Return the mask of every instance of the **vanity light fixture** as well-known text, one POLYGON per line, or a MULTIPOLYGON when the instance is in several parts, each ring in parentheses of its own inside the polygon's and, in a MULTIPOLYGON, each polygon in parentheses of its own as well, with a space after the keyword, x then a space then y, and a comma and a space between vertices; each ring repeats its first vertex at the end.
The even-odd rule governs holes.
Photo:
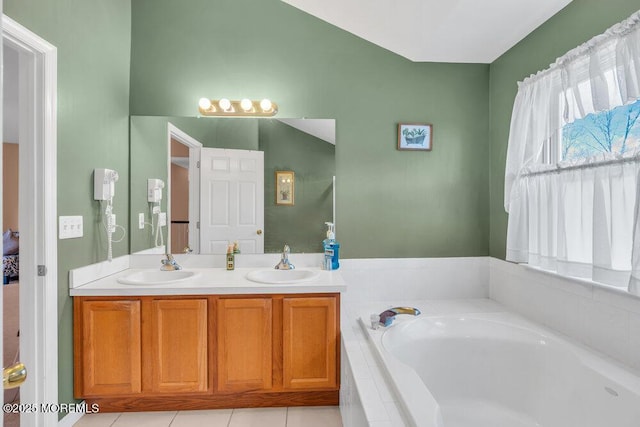
POLYGON ((203 116, 261 116, 265 117, 274 116, 278 111, 278 105, 268 99, 263 99, 259 101, 255 100, 251 100, 246 98, 239 101, 222 98, 218 100, 213 100, 206 98, 201 98, 198 103, 199 111, 203 116))
POLYGON ((223 98, 218 101, 218 103, 219 107, 225 112, 234 112, 234 110, 232 107, 231 101, 225 98, 223 98))
POLYGON ((253 106, 253 102, 250 100, 246 98, 240 101, 240 105, 243 111, 246 112, 252 112, 255 110, 253 106))

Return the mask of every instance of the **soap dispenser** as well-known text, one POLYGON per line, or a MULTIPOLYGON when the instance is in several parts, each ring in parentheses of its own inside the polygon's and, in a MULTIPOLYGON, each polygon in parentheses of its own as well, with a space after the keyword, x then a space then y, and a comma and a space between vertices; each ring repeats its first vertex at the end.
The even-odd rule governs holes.
POLYGON ((323 268, 326 270, 337 270, 339 267, 339 251, 340 245, 335 239, 335 231, 334 224, 330 222, 325 222, 328 228, 326 235, 326 239, 323 240, 324 256, 324 263, 323 268))
POLYGON ((234 270, 235 266, 234 244, 230 244, 227 246, 226 263, 226 269, 230 271, 230 270, 234 270))

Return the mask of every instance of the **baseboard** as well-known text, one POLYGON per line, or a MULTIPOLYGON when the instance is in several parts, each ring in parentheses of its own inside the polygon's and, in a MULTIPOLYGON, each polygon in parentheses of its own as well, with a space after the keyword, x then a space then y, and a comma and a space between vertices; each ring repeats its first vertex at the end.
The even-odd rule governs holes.
POLYGON ((140 397, 136 395, 101 398, 87 398, 86 401, 89 405, 98 404, 101 412, 127 412, 181 410, 220 409, 241 408, 278 407, 303 406, 339 406, 339 387, 332 390, 272 392, 242 392, 214 395, 210 393, 185 395, 160 395, 140 397))
MULTIPOLYGON (((69 412, 68 414, 58 421, 58 427, 73 427, 73 425, 79 421, 85 414, 81 412, 69 412)), ((86 403, 83 401, 79 404, 82 405, 86 403)))

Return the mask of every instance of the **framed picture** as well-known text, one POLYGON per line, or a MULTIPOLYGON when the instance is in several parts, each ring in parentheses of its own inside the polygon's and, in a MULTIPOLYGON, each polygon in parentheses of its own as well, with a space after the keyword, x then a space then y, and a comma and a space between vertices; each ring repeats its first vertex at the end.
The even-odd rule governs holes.
POLYGON ((294 206, 294 197, 295 173, 292 171, 275 171, 276 189, 276 205, 287 205, 294 206))
POLYGON ((408 124, 402 123, 398 125, 398 150, 417 150, 430 151, 432 148, 432 124, 408 124))

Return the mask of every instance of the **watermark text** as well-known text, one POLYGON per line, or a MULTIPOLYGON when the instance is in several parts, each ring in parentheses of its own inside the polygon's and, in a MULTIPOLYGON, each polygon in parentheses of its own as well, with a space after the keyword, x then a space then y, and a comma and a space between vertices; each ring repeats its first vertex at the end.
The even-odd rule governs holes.
POLYGON ((100 409, 98 403, 88 404, 83 402, 81 403, 65 403, 53 404, 45 403, 39 404, 17 403, 5 403, 2 407, 4 413, 81 413, 85 414, 98 413, 100 409))

